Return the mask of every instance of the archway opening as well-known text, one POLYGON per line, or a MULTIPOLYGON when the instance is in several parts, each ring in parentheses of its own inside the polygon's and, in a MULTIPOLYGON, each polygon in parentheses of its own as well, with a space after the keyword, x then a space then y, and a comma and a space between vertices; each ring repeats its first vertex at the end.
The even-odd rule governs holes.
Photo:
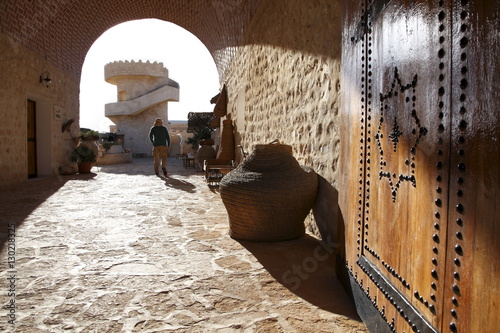
POLYGON ((82 69, 80 85, 80 126, 103 132, 109 131, 109 127, 112 123, 105 115, 105 104, 118 101, 117 87, 108 83, 104 79, 104 66, 108 63, 121 60, 148 61, 162 63, 168 69, 169 77, 180 84, 180 97, 179 102, 169 103, 168 115, 170 121, 187 121, 187 112, 209 112, 214 107, 210 104, 210 100, 219 90, 219 79, 215 63, 211 55, 205 46, 195 35, 175 24, 157 19, 145 19, 126 22, 115 26, 104 33, 97 39, 87 53, 82 69))

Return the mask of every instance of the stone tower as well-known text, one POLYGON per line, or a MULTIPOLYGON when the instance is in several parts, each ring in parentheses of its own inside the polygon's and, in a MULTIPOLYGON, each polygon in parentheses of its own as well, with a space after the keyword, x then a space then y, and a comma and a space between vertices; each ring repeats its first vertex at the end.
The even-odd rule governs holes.
POLYGON ((117 86, 117 102, 105 104, 105 116, 115 123, 120 134, 124 134, 123 148, 130 149, 133 154, 144 154, 151 155, 152 147, 148 137, 149 130, 157 117, 162 118, 164 125, 168 127, 168 101, 179 101, 179 84, 168 77, 168 70, 160 63, 155 62, 115 61, 105 65, 105 81, 117 86))

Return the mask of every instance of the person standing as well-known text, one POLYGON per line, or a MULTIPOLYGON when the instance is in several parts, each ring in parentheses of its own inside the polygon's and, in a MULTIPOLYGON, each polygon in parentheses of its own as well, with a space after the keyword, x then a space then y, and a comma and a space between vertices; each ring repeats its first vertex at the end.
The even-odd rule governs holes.
POLYGON ((153 145, 153 149, 152 151, 154 159, 154 171, 156 175, 159 175, 159 169, 160 161, 161 159, 162 170, 165 177, 167 176, 166 164, 167 158, 167 149, 170 145, 170 138, 169 134, 168 129, 164 126, 161 118, 156 118, 154 125, 150 130, 149 135, 150 140, 153 145))

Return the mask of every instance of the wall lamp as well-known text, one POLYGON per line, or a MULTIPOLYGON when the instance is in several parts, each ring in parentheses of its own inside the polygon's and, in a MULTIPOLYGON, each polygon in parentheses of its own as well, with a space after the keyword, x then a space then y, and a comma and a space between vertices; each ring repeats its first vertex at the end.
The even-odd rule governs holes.
POLYGON ((48 88, 50 85, 52 81, 50 77, 50 73, 47 71, 45 71, 40 77, 40 83, 44 85, 44 86, 48 88))

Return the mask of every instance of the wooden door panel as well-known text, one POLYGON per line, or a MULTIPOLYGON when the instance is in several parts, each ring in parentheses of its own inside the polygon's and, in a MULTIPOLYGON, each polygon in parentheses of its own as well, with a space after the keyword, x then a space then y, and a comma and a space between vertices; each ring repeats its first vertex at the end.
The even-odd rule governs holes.
POLYGON ((375 255, 367 256, 391 282, 406 299, 435 327, 440 327, 438 312, 443 311, 439 301, 442 297, 446 242, 446 224, 440 226, 439 219, 446 219, 446 209, 442 212, 442 207, 447 207, 446 189, 441 183, 447 180, 446 164, 449 147, 449 126, 445 125, 449 118, 449 103, 439 104, 446 99, 446 92, 443 88, 450 82, 449 67, 445 60, 446 38, 440 42, 444 32, 439 30, 439 21, 443 22, 449 14, 449 8, 441 8, 425 1, 392 1, 391 5, 380 11, 373 19, 371 31, 372 45, 369 65, 372 69, 371 103, 372 143, 368 146, 371 162, 367 174, 370 184, 365 205, 376 206, 367 210, 364 248, 375 255), (440 20, 439 12, 445 13, 440 20))
POLYGON ((364 189, 364 169, 365 159, 364 142, 365 130, 364 119, 365 84, 362 80, 364 73, 364 69, 358 68, 359 64, 364 62, 365 52, 365 40, 364 31, 365 27, 364 8, 364 0, 345 1, 343 15, 344 19, 351 22, 344 31, 343 39, 348 41, 350 47, 344 49, 343 60, 344 72, 342 84, 343 94, 343 107, 341 111, 341 120, 342 131, 346 140, 341 140, 341 148, 343 157, 340 161, 340 168, 351 171, 351 177, 342 177, 339 182, 341 187, 352 196, 341 196, 342 206, 348 207, 344 212, 343 220, 348 221, 345 225, 346 249, 344 255, 349 254, 345 264, 352 270, 353 266, 361 253, 361 246, 362 204, 364 189))
POLYGON ((500 140, 499 92, 500 74, 498 55, 500 51, 500 35, 499 31, 500 3, 496 1, 455 1, 453 9, 452 36, 453 40, 452 59, 453 76, 452 88, 453 115, 451 124, 450 191, 447 270, 445 278, 444 317, 443 328, 452 332, 498 332, 497 318, 500 318, 500 311, 497 304, 500 294, 498 278, 500 274, 500 261, 498 256, 500 252, 500 140))
POLYGON ((36 104, 33 100, 28 100, 27 103, 27 149, 28 177, 36 177, 37 173, 37 162, 36 139, 36 104))
MULTIPOLYGON (((350 41, 350 47, 343 52, 343 76, 349 77, 342 84, 345 93, 343 122, 348 126, 344 130, 350 137, 342 145, 342 169, 351 172, 345 187, 349 189, 349 197, 344 201, 347 239, 346 264, 351 275, 387 324, 386 329, 410 330, 414 327, 422 331, 433 331, 439 324, 436 314, 439 310, 436 293, 431 286, 432 275, 444 273, 444 266, 433 267, 437 255, 445 255, 445 250, 433 252, 435 228, 433 222, 435 191, 435 176, 429 168, 429 160, 436 159, 437 132, 436 115, 427 115, 428 109, 437 108, 437 80, 430 73, 435 71, 428 59, 436 58, 437 50, 429 40, 432 35, 431 27, 437 19, 427 4, 401 1, 388 1, 368 1, 347 5, 344 17, 347 22, 344 39, 350 41), (418 16, 400 15, 407 10, 415 10, 418 16), (420 43, 426 47, 413 52, 407 51, 420 43), (348 10, 354 10, 357 15, 352 15, 348 10)), ((433 60, 437 69, 439 60, 433 60)))
POLYGON ((343 42, 343 98, 342 127, 343 135, 341 169, 346 176, 341 185, 346 194, 340 202, 346 230, 345 262, 353 285, 365 295, 357 307, 369 305, 387 326, 381 325, 370 310, 359 309, 378 331, 409 331, 494 332, 499 310, 495 303, 500 295, 495 278, 500 272, 499 252, 500 248, 500 129, 498 88, 500 73, 498 64, 500 3, 468 0, 453 1, 365 0, 344 5, 343 42))

